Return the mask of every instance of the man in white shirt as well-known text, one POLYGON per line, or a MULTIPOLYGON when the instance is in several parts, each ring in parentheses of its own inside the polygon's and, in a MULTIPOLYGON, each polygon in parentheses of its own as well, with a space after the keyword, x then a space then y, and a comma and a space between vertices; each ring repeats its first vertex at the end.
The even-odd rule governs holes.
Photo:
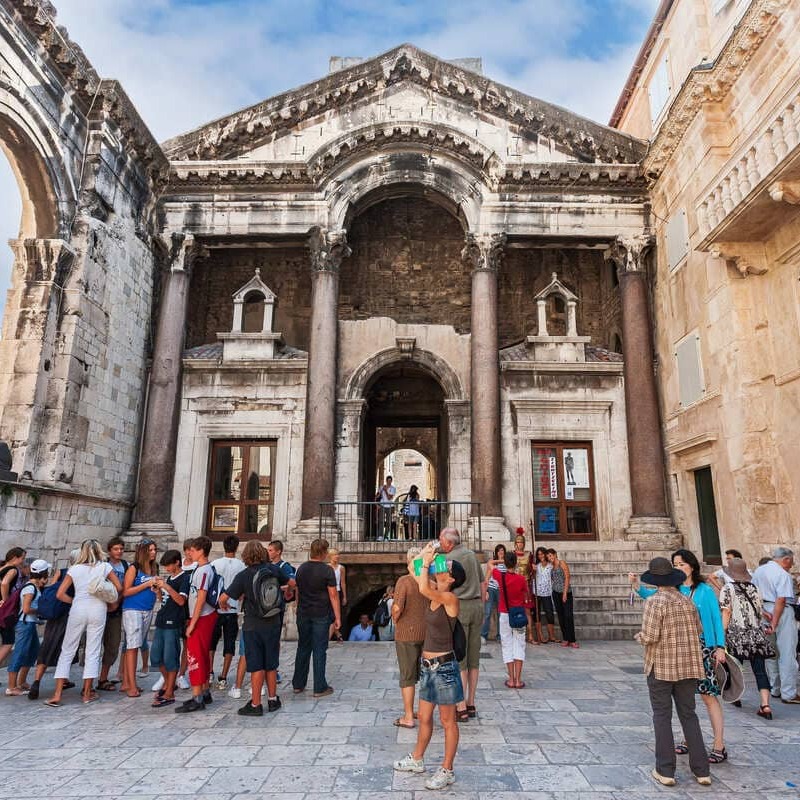
MULTIPOLYGON (((733 582, 733 580, 723 568, 719 568, 709 577, 709 581, 717 591, 720 591, 725 584, 733 582)), ((743 555, 737 549, 730 549, 725 551, 726 561, 729 566, 733 558, 743 559, 743 555)))
POLYGON ((771 684, 773 697, 780 697, 783 703, 800 704, 800 698, 797 693, 798 670, 797 657, 798 632, 794 612, 796 599, 790 571, 793 564, 794 556, 792 549, 777 546, 772 553, 773 560, 757 568, 753 574, 752 581, 761 594, 765 611, 771 615, 770 626, 775 635, 778 659, 766 659, 766 668, 771 684))
POLYGON ((392 483, 393 479, 392 476, 387 476, 379 492, 379 497, 381 516, 381 538, 392 539, 392 518, 396 488, 392 483))
MULTIPOLYGON (((217 688, 221 690, 227 689, 227 678, 235 651, 238 634, 238 602, 234 599, 229 599, 226 610, 218 609, 218 615, 211 642, 210 658, 213 670, 214 656, 221 637, 223 641, 223 663, 217 683, 217 688)), ((245 565, 236 555, 239 544, 239 538, 233 535, 228 535, 223 542, 224 556, 215 560, 210 564, 222 578, 222 592, 231 586, 235 577, 245 569, 245 565)))

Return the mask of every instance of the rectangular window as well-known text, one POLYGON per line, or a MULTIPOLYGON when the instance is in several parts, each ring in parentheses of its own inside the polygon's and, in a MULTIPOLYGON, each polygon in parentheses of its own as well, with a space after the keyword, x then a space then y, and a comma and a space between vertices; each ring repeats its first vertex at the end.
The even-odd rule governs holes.
POLYGON ((214 538, 222 539, 228 533, 236 533, 241 539, 256 538, 265 541, 271 540, 274 497, 274 474, 277 443, 273 440, 235 441, 213 441, 212 446, 208 498, 208 534, 214 538))
POLYGON ((596 538, 596 529, 594 517, 594 494, 592 449, 590 443, 572 442, 532 443, 534 523, 537 538, 559 537, 567 539, 596 538))
POLYGON ((675 356, 677 361, 680 401, 681 406, 687 406, 697 401, 703 396, 705 389, 700 357, 700 343, 699 336, 695 333, 691 333, 679 342, 676 346, 675 356))
POLYGON ((670 270, 674 269, 687 255, 689 250, 688 224, 685 210, 681 209, 672 215, 669 219, 666 228, 666 250, 668 265, 670 270))
POLYGON ((655 128, 657 122, 665 108, 671 95, 671 85, 669 77, 668 58, 664 58, 654 72, 648 86, 652 124, 655 128))

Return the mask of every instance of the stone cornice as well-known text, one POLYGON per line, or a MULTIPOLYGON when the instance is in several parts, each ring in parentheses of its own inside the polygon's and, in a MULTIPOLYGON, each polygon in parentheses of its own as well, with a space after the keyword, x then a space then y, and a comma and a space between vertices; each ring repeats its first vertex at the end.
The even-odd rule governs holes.
POLYGON ((605 164, 591 165, 567 162, 561 163, 527 163, 523 162, 506 168, 505 175, 498 180, 500 189, 512 190, 529 187, 563 189, 573 187, 579 189, 604 190, 610 192, 635 192, 637 196, 647 194, 647 182, 638 164, 605 164))
POLYGON ((233 158, 310 119, 404 83, 419 85, 441 97, 452 99, 477 113, 490 114, 507 121, 529 134, 541 134, 554 140, 580 160, 630 163, 639 161, 645 152, 644 143, 630 136, 529 96, 428 54, 407 43, 374 58, 264 101, 165 142, 163 147, 171 159, 205 160, 233 158))
POLYGON ((724 100, 752 57, 778 21, 789 0, 753 0, 713 64, 696 67, 692 70, 677 94, 660 126, 658 131, 643 162, 644 173, 654 179, 658 178, 704 103, 724 100))

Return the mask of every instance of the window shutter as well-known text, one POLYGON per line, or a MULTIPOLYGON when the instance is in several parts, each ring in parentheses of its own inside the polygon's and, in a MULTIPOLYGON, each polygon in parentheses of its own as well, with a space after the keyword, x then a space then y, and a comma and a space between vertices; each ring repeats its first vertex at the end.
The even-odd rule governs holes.
POLYGON ((681 209, 670 217, 666 227, 666 249, 668 265, 670 270, 674 269, 683 259, 688 253, 689 248, 688 227, 687 219, 685 210, 681 209))
POLYGON ((648 88, 651 112, 651 119, 654 126, 656 122, 661 115, 669 99, 671 91, 668 69, 668 58, 665 57, 652 75, 648 88))
POLYGON ((701 398, 705 390, 700 360, 699 337, 695 334, 691 334, 678 343, 675 354, 677 362, 680 396, 680 402, 682 406, 687 406, 701 398))

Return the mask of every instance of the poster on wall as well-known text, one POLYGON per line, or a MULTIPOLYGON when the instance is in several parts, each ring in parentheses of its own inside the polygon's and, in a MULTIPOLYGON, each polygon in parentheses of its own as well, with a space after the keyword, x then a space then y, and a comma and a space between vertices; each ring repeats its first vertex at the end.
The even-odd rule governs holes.
POLYGON ((558 533, 558 508, 547 507, 545 508, 539 508, 536 510, 537 524, 537 531, 544 534, 551 533, 558 533))
POLYGON ((574 488, 590 489, 588 453, 587 449, 575 448, 564 448, 563 452, 565 484, 567 488, 567 492, 574 495, 574 488))
POLYGON ((551 448, 534 448, 533 457, 533 480, 534 496, 537 501, 558 498, 558 483, 556 451, 551 448))

